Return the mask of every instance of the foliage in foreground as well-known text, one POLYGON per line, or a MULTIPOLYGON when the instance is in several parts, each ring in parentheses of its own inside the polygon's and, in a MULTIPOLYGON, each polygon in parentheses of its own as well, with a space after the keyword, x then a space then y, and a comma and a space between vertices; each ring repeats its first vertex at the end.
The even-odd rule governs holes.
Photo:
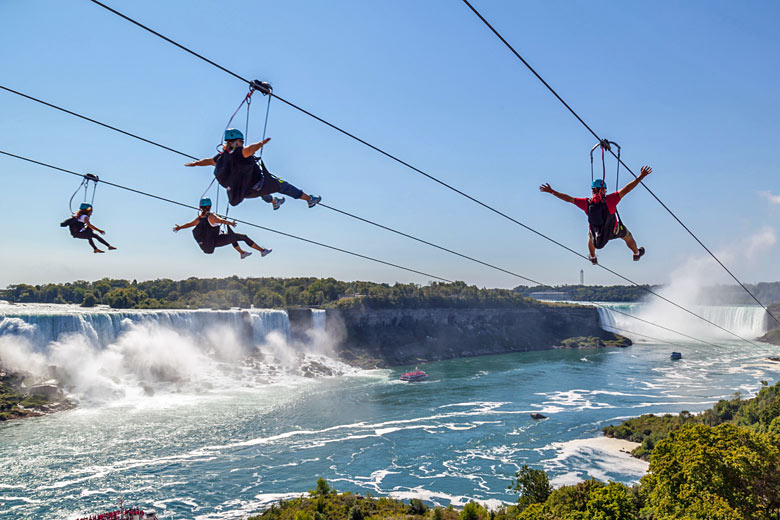
POLYGON ((617 426, 608 426, 602 429, 605 435, 641 443, 631 454, 648 459, 658 443, 669 436, 671 432, 676 431, 687 425, 700 424, 711 426, 722 424, 731 424, 743 427, 753 431, 780 435, 780 382, 770 387, 766 382, 762 382, 762 387, 757 396, 751 399, 742 399, 738 392, 730 400, 721 400, 710 409, 695 415, 683 410, 679 415, 668 414, 661 416, 647 414, 627 420, 617 426))
POLYGON ((348 492, 338 493, 321 477, 317 482, 317 487, 306 495, 293 499, 279 502, 260 514, 248 520, 358 520, 403 519, 466 520, 508 520, 516 518, 513 512, 514 508, 504 508, 497 511, 488 512, 483 506, 473 502, 468 503, 460 512, 451 507, 444 508, 440 507, 430 508, 417 498, 407 503, 387 497, 375 497, 358 495, 348 492))

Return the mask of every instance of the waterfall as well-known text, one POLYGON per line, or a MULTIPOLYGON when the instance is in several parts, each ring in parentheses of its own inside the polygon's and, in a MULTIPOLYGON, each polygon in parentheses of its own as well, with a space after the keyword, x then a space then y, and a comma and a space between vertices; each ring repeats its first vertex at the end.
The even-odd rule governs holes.
POLYGON ((326 327, 326 310, 320 309, 312 309, 312 329, 315 330, 324 331, 326 327))
POLYGON ((311 316, 309 323, 291 321, 287 311, 263 309, 217 311, 209 310, 115 310, 106 308, 84 309, 74 305, 0 303, 0 364, 11 371, 29 374, 36 380, 56 379, 65 391, 80 402, 102 403, 119 399, 145 399, 162 393, 201 392, 224 389, 229 390, 303 378, 340 375, 352 371, 350 367, 323 354, 322 345, 327 345, 324 310, 295 309, 297 313, 311 316), (296 339, 291 328, 297 330, 304 340, 296 339), (307 331, 318 333, 314 339, 307 331))
MULTIPOLYGON (((686 341, 681 336, 654 326, 631 318, 630 316, 635 316, 704 340, 735 340, 733 336, 679 309, 644 303, 632 303, 628 304, 606 304, 598 308, 602 328, 631 337, 626 331, 670 341, 686 341), (630 314, 627 316, 615 311, 630 314)), ((754 339, 764 334, 768 328, 768 317, 765 310, 758 306, 730 305, 728 306, 690 306, 691 311, 724 328, 748 339, 754 339)))
POLYGON ((115 342, 119 336, 131 326, 141 324, 158 326, 182 334, 198 336, 207 335, 214 327, 227 327, 257 344, 261 344, 269 333, 278 332, 287 340, 290 335, 290 324, 286 311, 265 309, 219 311, 209 310, 135 310, 123 311, 104 308, 86 309, 70 305, 19 304, 15 305, 0 305, 0 337, 22 336, 39 351, 45 350, 51 343, 59 341, 68 334, 82 337, 91 347, 101 349, 115 342))

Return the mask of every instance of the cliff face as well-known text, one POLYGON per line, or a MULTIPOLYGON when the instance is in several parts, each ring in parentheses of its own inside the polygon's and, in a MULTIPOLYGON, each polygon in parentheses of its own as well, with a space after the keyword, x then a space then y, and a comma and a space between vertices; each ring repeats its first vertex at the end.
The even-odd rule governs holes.
POLYGON ((328 310, 328 328, 343 328, 343 340, 338 348, 339 355, 346 361, 364 365, 398 365, 435 360, 522 351, 543 350, 558 347, 628 346, 632 343, 628 339, 603 331, 600 327, 596 308, 576 306, 549 306, 541 304, 534 307, 490 309, 433 308, 429 309, 372 309, 328 310))
MULTIPOLYGON (((780 345, 780 327, 776 327, 775 329, 771 330, 757 340, 760 341, 765 342, 776 345, 780 345)), ((768 309, 774 316, 780 319, 780 303, 776 303, 769 306, 768 309)), ((775 323, 772 319, 770 323, 775 323)))

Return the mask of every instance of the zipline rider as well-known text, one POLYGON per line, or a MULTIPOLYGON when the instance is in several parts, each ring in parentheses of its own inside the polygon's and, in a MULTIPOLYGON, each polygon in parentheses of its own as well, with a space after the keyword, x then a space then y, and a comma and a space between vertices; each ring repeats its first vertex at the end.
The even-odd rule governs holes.
MULTIPOLYGON (((226 189, 229 201, 232 206, 238 206, 244 199, 261 197, 265 200, 269 199, 271 194, 278 193, 291 196, 295 199, 302 199, 308 203, 310 209, 321 201, 321 197, 308 195, 298 188, 285 181, 276 177, 269 172, 262 161, 253 155, 271 140, 269 138, 244 147, 243 133, 236 129, 226 129, 224 136, 224 146, 223 151, 213 157, 186 163, 186 167, 201 166, 215 166, 214 174, 219 184, 226 189)), ((274 209, 278 209, 285 199, 281 198, 272 198, 274 209)))
POLYGON ((618 238, 623 239, 628 247, 633 253, 633 260, 638 261, 645 253, 644 247, 638 247, 631 233, 617 217, 617 204, 643 180, 653 170, 648 166, 642 166, 639 176, 625 185, 621 190, 607 195, 607 185, 603 179, 597 179, 592 182, 592 198, 575 198, 555 190, 547 183, 540 186, 539 190, 553 195, 563 201, 571 203, 583 210, 588 215, 589 231, 588 249, 590 254, 589 259, 595 266, 598 262, 595 250, 603 248, 608 241, 618 238))
POLYGON ((202 198, 199 203, 200 213, 196 218, 187 224, 174 226, 173 231, 177 232, 187 228, 193 228, 193 236, 203 252, 207 254, 212 254, 216 248, 231 245, 239 253, 242 260, 253 253, 242 250, 238 242, 243 241, 250 247, 260 252, 263 258, 273 250, 259 246, 246 235, 235 233, 231 228, 237 225, 236 221, 229 221, 211 213, 212 201, 208 198, 202 198), (226 233, 220 232, 221 225, 226 225, 226 233))

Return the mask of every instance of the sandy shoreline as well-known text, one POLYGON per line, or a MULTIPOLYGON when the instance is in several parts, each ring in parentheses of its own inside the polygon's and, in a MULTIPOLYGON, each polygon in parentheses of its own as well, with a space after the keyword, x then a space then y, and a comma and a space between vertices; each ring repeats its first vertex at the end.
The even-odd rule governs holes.
POLYGON ((558 453, 553 459, 546 461, 545 469, 549 471, 566 466, 575 468, 551 479, 554 486, 571 485, 588 478, 594 478, 606 482, 614 478, 616 472, 625 476, 630 475, 635 483, 648 472, 649 462, 631 456, 630 452, 640 444, 634 442, 603 436, 589 438, 575 439, 567 442, 553 443, 551 447, 558 453))

